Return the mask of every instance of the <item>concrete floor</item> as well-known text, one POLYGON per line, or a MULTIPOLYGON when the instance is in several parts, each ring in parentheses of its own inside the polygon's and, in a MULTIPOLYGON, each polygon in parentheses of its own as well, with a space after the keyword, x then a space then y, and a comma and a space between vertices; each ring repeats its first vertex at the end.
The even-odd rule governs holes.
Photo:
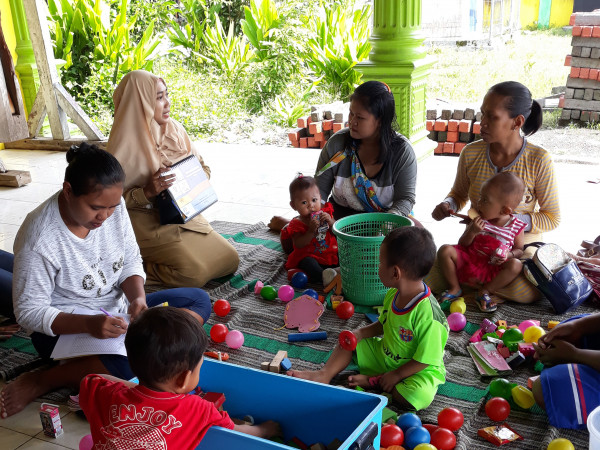
MULTIPOLYGON (((212 182, 219 196, 219 202, 208 209, 204 214, 207 219, 247 223, 268 222, 272 215, 281 215, 290 218, 295 214, 289 206, 288 185, 297 173, 313 174, 320 150, 247 145, 200 144, 201 154, 212 170, 212 182)), ((61 187, 66 165, 65 154, 61 152, 2 150, 0 156, 8 169, 29 170, 33 180, 32 184, 19 188, 0 188, 0 248, 11 252, 18 228, 28 213, 61 187)), ((586 182, 600 178, 600 165, 559 162, 555 164, 560 192, 562 223, 558 229, 546 234, 545 241, 558 243, 567 251, 576 251, 582 239, 594 239, 600 232, 600 185, 586 182)), ((433 233, 437 245, 456 242, 465 227, 455 219, 450 218, 436 223, 431 217, 431 211, 447 194, 454 179, 458 158, 445 156, 432 156, 419 163, 415 216, 433 233)), ((34 402, 22 412, 6 420, 0 420, 0 439, 2 449, 51 449, 68 448, 77 449, 80 438, 89 432, 89 424, 62 405, 60 409, 65 434, 57 439, 43 437, 38 413, 40 404, 34 402)))

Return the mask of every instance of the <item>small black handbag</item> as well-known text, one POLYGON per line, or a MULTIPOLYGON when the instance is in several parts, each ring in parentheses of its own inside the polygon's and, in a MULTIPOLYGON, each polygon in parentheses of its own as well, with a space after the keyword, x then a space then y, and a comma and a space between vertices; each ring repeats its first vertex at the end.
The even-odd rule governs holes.
POLYGON ((561 247, 555 244, 547 244, 540 242, 534 242, 524 247, 533 246, 538 247, 533 257, 524 261, 524 274, 550 302, 557 314, 561 314, 576 307, 588 298, 593 292, 592 287, 575 262, 561 247))

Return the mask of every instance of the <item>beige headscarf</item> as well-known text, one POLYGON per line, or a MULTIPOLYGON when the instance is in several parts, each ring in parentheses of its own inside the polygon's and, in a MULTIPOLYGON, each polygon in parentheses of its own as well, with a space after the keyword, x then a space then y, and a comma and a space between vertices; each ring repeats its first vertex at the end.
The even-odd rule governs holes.
POLYGON ((122 165, 126 175, 125 191, 135 186, 143 187, 147 184, 151 176, 161 167, 167 167, 191 154, 195 154, 202 160, 195 150, 183 126, 173 119, 169 119, 165 125, 159 125, 154 119, 154 114, 158 82, 164 80, 146 71, 138 70, 126 74, 117 87, 113 95, 115 108, 114 121, 107 147, 107 151, 114 155, 122 165))

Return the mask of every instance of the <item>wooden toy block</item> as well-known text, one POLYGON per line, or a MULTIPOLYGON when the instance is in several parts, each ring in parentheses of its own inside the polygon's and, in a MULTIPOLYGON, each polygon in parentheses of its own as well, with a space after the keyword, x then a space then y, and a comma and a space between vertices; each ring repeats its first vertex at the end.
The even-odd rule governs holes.
POLYGON ((561 322, 557 321, 549 321, 547 327, 549 329, 551 329, 558 325, 561 322))
POLYGON ((287 371, 291 369, 292 365, 291 361, 287 358, 284 358, 281 362, 281 368, 283 371, 287 371))
POLYGON ((343 442, 336 438, 327 446, 327 450, 338 450, 341 446, 343 442))
POLYGON ((282 362, 284 358, 287 358, 287 351, 282 350, 277 352, 277 353, 269 365, 269 370, 270 372, 279 373, 280 371, 281 362, 282 362))
POLYGON ((535 350, 532 344, 528 343, 519 343, 518 346, 518 351, 522 353, 525 357, 533 356, 535 352, 535 350))
POLYGON ((504 320, 498 320, 497 319, 496 324, 498 327, 503 327, 507 328, 508 326, 506 321, 504 320))
POLYGON ((261 370, 269 371, 269 368, 270 362, 266 361, 268 362, 262 362, 261 365, 261 370))
POLYGON ((528 389, 532 390, 533 388, 533 384, 536 380, 538 377, 539 376, 528 377, 527 385, 528 389))
POLYGON ((325 293, 329 293, 331 291, 335 288, 335 292, 337 296, 341 295, 342 291, 342 285, 341 274, 338 273, 334 278, 327 286, 324 290, 325 293))
POLYGON ((483 331, 484 330, 480 329, 473 334, 469 340, 469 342, 478 342, 482 341, 483 331))

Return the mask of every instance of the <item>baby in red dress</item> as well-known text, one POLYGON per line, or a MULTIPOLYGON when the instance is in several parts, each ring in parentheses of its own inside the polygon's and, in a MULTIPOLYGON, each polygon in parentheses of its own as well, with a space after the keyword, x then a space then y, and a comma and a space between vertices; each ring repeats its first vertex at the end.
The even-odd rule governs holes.
POLYGON ((314 178, 299 174, 290 185, 290 206, 299 213, 282 231, 282 239, 291 239, 293 243, 293 250, 289 256, 286 265, 286 269, 298 268, 305 272, 310 282, 322 282, 324 269, 338 267, 337 241, 331 231, 334 221, 332 216, 334 207, 329 203, 322 204, 319 189, 314 178))
POLYGON ((461 284, 479 288, 479 294, 476 301, 481 311, 495 311, 497 307, 489 295, 506 286, 518 276, 522 269, 522 264, 519 258, 523 255, 525 223, 512 214, 515 208, 520 204, 525 188, 523 180, 511 172, 500 172, 482 184, 480 199, 476 206, 479 216, 474 218, 467 226, 457 245, 443 245, 438 252, 441 268, 450 288, 442 294, 440 301, 457 299, 462 293, 461 284))

